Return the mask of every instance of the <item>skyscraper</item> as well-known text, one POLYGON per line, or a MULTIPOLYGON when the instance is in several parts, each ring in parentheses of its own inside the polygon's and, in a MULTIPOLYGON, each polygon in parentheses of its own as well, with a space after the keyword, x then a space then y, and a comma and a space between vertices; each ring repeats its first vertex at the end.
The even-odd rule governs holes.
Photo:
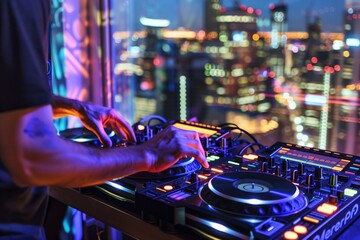
POLYGON ((343 105, 341 107, 340 125, 339 129, 341 134, 338 137, 338 145, 344 146, 343 152, 354 153, 360 153, 360 145, 358 144, 360 140, 360 125, 358 121, 360 114, 360 109, 358 105, 358 100, 360 92, 360 85, 359 81, 360 77, 360 2, 356 0, 346 0, 345 3, 344 22, 345 48, 343 54, 344 57, 343 70, 341 98, 350 100, 349 104, 343 105))

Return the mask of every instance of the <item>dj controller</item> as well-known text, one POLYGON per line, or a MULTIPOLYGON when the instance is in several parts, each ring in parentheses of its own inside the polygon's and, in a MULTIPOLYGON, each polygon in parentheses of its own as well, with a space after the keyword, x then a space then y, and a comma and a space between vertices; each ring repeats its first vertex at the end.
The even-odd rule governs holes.
MULTIPOLYGON (((270 146, 263 146, 251 134, 233 125, 214 126, 186 121, 176 121, 170 123, 179 128, 193 130, 199 133, 210 167, 205 169, 193 158, 180 159, 177 163, 165 171, 157 173, 142 172, 126 177, 112 180, 96 186, 80 189, 86 194, 94 194, 110 201, 122 208, 150 223, 157 224, 163 231, 176 233, 189 233, 196 239, 310 239, 319 240, 334 239, 358 218, 360 199, 360 157, 342 153, 301 146, 289 143, 277 142, 270 146)), ((169 123, 152 126, 137 124, 133 127, 139 144, 150 139, 169 124, 169 123)), ((125 143, 112 136, 115 145, 127 147, 125 143)))

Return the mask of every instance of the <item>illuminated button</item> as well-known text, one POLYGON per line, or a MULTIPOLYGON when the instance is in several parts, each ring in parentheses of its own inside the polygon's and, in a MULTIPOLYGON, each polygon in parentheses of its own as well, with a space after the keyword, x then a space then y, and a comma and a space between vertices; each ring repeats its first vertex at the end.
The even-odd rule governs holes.
POLYGON ((145 130, 145 126, 143 125, 139 125, 137 126, 138 130, 143 131, 141 130, 145 130))
POLYGON ((357 190, 348 188, 347 187, 344 191, 345 196, 352 197, 356 195, 357 194, 357 190))
POLYGON ((337 209, 337 208, 338 207, 331 204, 325 203, 321 205, 317 208, 317 210, 320 214, 321 213, 328 215, 330 215, 334 213, 337 209))
POLYGON ((314 224, 318 224, 319 222, 319 220, 315 218, 309 216, 305 216, 304 215, 303 220, 314 224))
POLYGON ((228 161, 229 164, 236 165, 241 165, 237 162, 231 161, 228 161))
POLYGON ((294 240, 298 239, 298 234, 296 232, 290 231, 286 231, 284 234, 284 239, 289 240, 294 240))
POLYGON ((334 166, 332 169, 333 170, 340 172, 343 168, 334 166))
POLYGON ((166 185, 162 188, 164 188, 164 190, 169 191, 173 190, 173 186, 171 185, 166 185))
POLYGON ((210 156, 209 156, 206 158, 208 162, 214 161, 218 159, 218 158, 215 157, 217 156, 212 155, 210 156))
POLYGON ((309 231, 308 230, 305 226, 301 225, 297 225, 294 227, 294 231, 299 234, 305 234, 309 231))
POLYGON ((157 187, 156 190, 163 192, 165 192, 167 191, 162 188, 157 187))
POLYGON ((246 154, 248 155, 243 155, 243 159, 250 160, 257 160, 258 158, 258 156, 254 154, 246 154))
POLYGON ((202 175, 200 174, 199 173, 198 178, 206 180, 207 178, 208 180, 208 176, 202 175))
POLYGON ((223 170, 215 168, 211 168, 211 171, 218 173, 223 173, 223 170))

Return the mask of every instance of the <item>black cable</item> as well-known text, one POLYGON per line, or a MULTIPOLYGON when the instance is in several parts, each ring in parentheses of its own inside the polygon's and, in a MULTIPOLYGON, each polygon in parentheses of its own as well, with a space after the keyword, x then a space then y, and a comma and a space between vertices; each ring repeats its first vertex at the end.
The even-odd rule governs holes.
POLYGON ((243 133, 244 133, 251 138, 254 142, 258 143, 258 140, 251 134, 245 130, 236 125, 237 124, 231 123, 225 123, 218 126, 222 128, 227 128, 231 130, 239 130, 240 132, 237 138, 236 139, 236 140, 240 138, 242 134, 243 133))
POLYGON ((251 143, 242 148, 242 150, 237 154, 241 156, 248 148, 252 148, 251 149, 254 153, 255 149, 252 147, 257 146, 260 148, 258 149, 264 148, 263 144, 262 144, 258 142, 253 142, 255 143, 251 143))

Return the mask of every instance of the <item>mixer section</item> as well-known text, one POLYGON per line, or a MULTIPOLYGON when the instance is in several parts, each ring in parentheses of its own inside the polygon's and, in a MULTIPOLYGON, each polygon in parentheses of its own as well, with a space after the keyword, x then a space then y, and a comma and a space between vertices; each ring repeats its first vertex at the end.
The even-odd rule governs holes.
POLYGON ((250 134, 234 125, 225 125, 215 126, 185 121, 175 121, 173 122, 164 122, 154 125, 135 124, 134 128, 139 144, 147 140, 170 124, 183 129, 193 130, 199 133, 210 167, 205 169, 192 158, 181 159, 169 169, 159 173, 141 172, 125 178, 116 179, 94 187, 82 189, 84 193, 96 194, 131 212, 145 221, 158 225, 162 230, 176 234, 189 233, 196 239, 311 239, 319 240, 333 239, 359 217, 360 157, 347 154, 300 146, 288 143, 278 142, 268 147, 263 146, 250 134))

